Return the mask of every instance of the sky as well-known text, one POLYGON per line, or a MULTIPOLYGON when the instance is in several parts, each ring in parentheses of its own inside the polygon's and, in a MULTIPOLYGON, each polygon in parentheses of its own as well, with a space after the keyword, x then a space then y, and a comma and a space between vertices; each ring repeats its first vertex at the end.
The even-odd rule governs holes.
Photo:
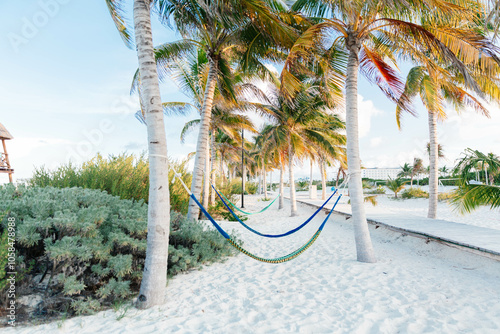
MULTIPOLYGON (((0 1, 0 67, 0 121, 15 138, 6 143, 12 166, 15 170, 14 179, 28 179, 35 169, 42 167, 53 169, 70 161, 79 164, 101 152, 104 156, 126 152, 139 154, 147 150, 146 128, 133 117, 139 107, 137 95, 129 95, 132 77, 138 67, 136 53, 125 46, 116 30, 103 0, 89 1, 67 0, 0 1)), ((425 149, 428 139, 427 115, 422 106, 418 106, 419 117, 405 116, 402 131, 398 130, 395 119, 395 106, 385 98, 378 88, 360 79, 359 91, 360 147, 363 167, 396 167, 420 157, 427 161, 425 149)), ((491 119, 465 110, 459 115, 450 109, 448 119, 439 124, 439 139, 446 157, 439 165, 451 166, 466 147, 500 154, 500 110, 491 107, 491 119)), ((186 122, 199 116, 194 113, 186 116, 170 116, 165 121, 169 156, 180 160, 196 149, 197 130, 193 131, 182 145, 179 138, 181 130, 186 122)), ((153 33, 155 45, 179 39, 179 34, 160 24, 157 18, 153 17, 153 33)), ((163 101, 189 101, 171 80, 160 85, 163 101)), ((297 166, 296 177, 309 176, 309 162, 297 166)), ((132 20, 132 1, 127 1, 127 17, 132 20)), ((8 176, 0 173, 0 184, 8 181, 8 176)), ((401 67, 403 78, 410 67, 401 67)), ((328 171, 328 178, 335 177, 332 169, 328 171)), ((314 177, 319 179, 319 171, 315 170, 314 177)))

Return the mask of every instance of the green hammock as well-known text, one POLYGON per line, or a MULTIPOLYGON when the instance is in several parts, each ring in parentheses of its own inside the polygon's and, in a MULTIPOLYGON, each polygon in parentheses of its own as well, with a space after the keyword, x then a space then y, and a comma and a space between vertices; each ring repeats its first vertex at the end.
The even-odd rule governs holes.
MULTIPOLYGON (((251 213, 246 211, 242 210, 234 204, 225 196, 220 192, 219 192, 220 194, 232 207, 241 212, 244 214, 249 215, 258 214, 263 212, 267 210, 280 196, 279 194, 272 202, 262 209, 260 211, 251 213)), ((217 191, 213 185, 211 186, 217 191)))
POLYGON ((231 239, 226 240, 235 248, 242 253, 256 260, 267 263, 277 264, 289 261, 299 256, 311 246, 316 240, 319 236, 322 230, 318 230, 308 242, 304 245, 295 251, 285 256, 280 257, 276 258, 268 259, 257 256, 251 253, 240 246, 231 239))
POLYGON ((200 208, 202 212, 229 243, 236 249, 242 253, 258 261, 264 262, 266 263, 277 264, 289 261, 297 257, 309 248, 317 239, 321 233, 325 225, 329 219, 342 195, 339 196, 336 202, 331 210, 316 232, 308 242, 296 250, 289 254, 281 257, 268 259, 260 257, 251 253, 243 248, 239 245, 231 238, 227 232, 222 229, 199 202, 192 193, 190 196, 200 208))
POLYGON ((260 257, 251 253, 243 248, 233 240, 227 232, 223 230, 221 226, 216 222, 192 193, 183 181, 179 176, 179 174, 175 172, 175 176, 179 179, 183 186, 190 196, 199 207, 202 212, 225 239, 236 249, 242 253, 258 261, 267 263, 276 264, 286 262, 296 258, 309 248, 317 239, 321 233, 324 227, 332 214, 342 195, 340 195, 327 216, 322 223, 316 232, 308 242, 296 250, 291 253, 287 255, 276 258, 271 258, 269 259, 260 257))

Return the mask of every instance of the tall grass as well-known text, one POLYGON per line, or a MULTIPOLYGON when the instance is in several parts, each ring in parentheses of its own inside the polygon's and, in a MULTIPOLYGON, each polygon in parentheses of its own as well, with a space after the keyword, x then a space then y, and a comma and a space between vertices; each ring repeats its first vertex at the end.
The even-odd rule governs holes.
MULTIPOLYGON (((149 163, 145 155, 136 156, 132 154, 123 153, 117 156, 111 155, 106 159, 100 154, 79 166, 70 163, 61 166, 52 172, 44 167, 36 168, 32 177, 29 181, 30 185, 42 187, 50 186, 59 188, 78 187, 103 190, 112 195, 125 199, 148 202, 149 184, 149 163)), ((186 214, 187 212, 189 196, 183 188, 180 182, 176 180, 170 187, 171 210, 186 214)), ((189 187, 193 176, 187 171, 187 160, 180 161, 170 160, 170 166, 180 173, 183 180, 189 187)), ((169 181, 173 178, 175 172, 169 170, 169 181)))
MULTIPOLYGON (((228 198, 234 195, 240 195, 242 191, 242 183, 241 178, 237 178, 228 183, 226 182, 222 187, 220 178, 217 182, 218 186, 219 184, 218 190, 228 198)), ((245 182, 245 194, 254 194, 257 192, 258 184, 254 182, 245 182)))

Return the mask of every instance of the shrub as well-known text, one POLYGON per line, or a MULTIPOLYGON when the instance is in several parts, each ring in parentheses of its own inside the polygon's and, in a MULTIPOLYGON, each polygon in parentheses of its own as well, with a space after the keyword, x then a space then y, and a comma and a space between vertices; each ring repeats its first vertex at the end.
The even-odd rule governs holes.
POLYGON ((372 189, 374 187, 375 183, 365 179, 363 179, 362 182, 362 187, 365 189, 372 189))
POLYGON ((386 193, 386 189, 383 186, 379 185, 378 185, 376 189, 365 192, 367 194, 384 194, 386 193))
POLYGON ((405 190, 401 193, 401 197, 404 199, 419 198, 427 198, 429 197, 429 193, 425 191, 418 188, 410 188, 405 190))
MULTIPOLYGON (((220 200, 217 200, 215 205, 210 206, 208 210, 208 211, 213 218, 217 219, 221 219, 229 221, 237 221, 237 220, 233 215, 220 200)), ((244 221, 248 219, 248 217, 240 215, 234 208, 232 208, 234 213, 240 218, 240 220, 244 221)), ((229 202, 228 205, 230 205, 229 202)))
MULTIPOLYGON (((36 168, 33 177, 29 180, 30 185, 42 187, 54 187, 61 188, 78 187, 103 190, 114 196, 118 196, 123 199, 133 199, 137 201, 141 200, 148 204, 149 188, 149 163, 145 155, 136 156, 126 153, 116 156, 111 155, 106 160, 100 154, 79 166, 71 164, 62 165, 58 169, 51 171, 47 170, 43 167, 36 168)), ((183 213, 187 213, 189 196, 178 180, 177 181, 170 185, 170 198, 172 210, 183 213)), ((183 180, 189 187, 193 176, 187 171, 187 160, 179 161, 169 160, 170 166, 180 173, 183 180)), ((168 179, 172 180, 174 172, 170 170, 168 179)))
POLYGON ((454 192, 452 191, 444 193, 439 193, 438 196, 438 201, 447 201, 453 198, 454 198, 454 192))
POLYGON ((304 191, 309 189, 309 181, 303 180, 298 180, 300 181, 296 181, 296 191, 304 191))
MULTIPOLYGON (((242 191, 242 183, 241 178, 237 178, 232 180, 230 181, 232 182, 227 183, 223 186, 221 186, 218 188, 227 198, 231 198, 231 196, 236 195, 240 195, 242 191)), ((258 184, 253 182, 246 182, 245 185, 245 194, 255 194, 257 190, 258 186, 258 184)))
MULTIPOLYGON (((68 310, 72 314, 91 313, 105 306, 110 306, 112 301, 125 299, 137 292, 140 284, 145 257, 147 228, 147 206, 142 201, 124 200, 108 194, 103 191, 79 188, 28 187, 22 186, 17 189, 11 185, 0 187, 0 212, 9 210, 0 225, 0 236, 6 230, 8 216, 15 218, 17 233, 17 271, 24 274, 17 278, 18 291, 25 295, 42 292, 45 299, 35 312, 46 317, 68 310)), ((212 229, 206 230, 203 225, 187 219, 179 213, 173 212, 171 218, 171 229, 168 261, 169 265, 168 275, 171 276, 191 268, 198 268, 204 263, 217 261, 233 253, 233 249, 217 231, 212 229)))

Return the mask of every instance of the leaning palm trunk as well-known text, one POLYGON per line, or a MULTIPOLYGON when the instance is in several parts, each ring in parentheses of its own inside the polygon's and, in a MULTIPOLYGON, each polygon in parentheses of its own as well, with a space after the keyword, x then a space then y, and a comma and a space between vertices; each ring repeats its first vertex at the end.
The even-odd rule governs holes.
POLYGON ((376 262, 365 213, 361 174, 358 131, 358 110, 357 101, 358 97, 357 80, 359 65, 358 53, 360 49, 359 42, 352 36, 348 39, 349 55, 347 67, 345 92, 346 96, 346 118, 347 152, 348 168, 350 175, 349 189, 352 211, 352 218, 354 229, 357 254, 357 260, 361 262, 367 262, 371 263, 376 262))
POLYGON ((224 187, 225 183, 226 176, 224 170, 224 158, 221 153, 219 157, 220 161, 219 162, 220 166, 219 164, 221 182, 221 186, 224 187))
POLYGON ((170 199, 169 192, 167 147, 159 83, 153 47, 150 12, 150 2, 145 0, 134 0, 134 20, 135 34, 141 79, 142 91, 145 103, 145 114, 148 136, 149 166, 149 196, 147 234, 147 246, 145 263, 137 305, 140 308, 147 308, 164 303, 167 278, 168 251, 170 224, 170 199))
MULTIPOLYGON (((195 197, 199 198, 201 193, 203 181, 203 169, 205 165, 208 147, 208 138, 214 94, 217 80, 216 75, 217 69, 215 64, 211 59, 209 62, 209 70, 205 92, 202 111, 201 115, 200 130, 198 138, 194 165, 193 178, 191 187, 191 191, 195 197)), ((199 213, 199 208, 192 198, 189 199, 188 218, 193 219, 198 219, 199 213)))
POLYGON ((430 139, 430 143, 429 147, 430 151, 429 160, 430 158, 429 177, 429 199, 428 218, 435 219, 437 214, 438 192, 438 153, 437 130, 437 113, 435 112, 429 111, 428 115, 429 129, 430 139))
POLYGON ((311 157, 310 164, 310 172, 309 189, 309 197, 311 200, 312 196, 312 192, 313 178, 313 161, 311 157))
POLYGON ((325 161, 321 161, 320 166, 320 170, 322 178, 322 200, 326 200, 326 165, 325 161))
POLYGON ((203 196, 202 205, 206 208, 208 208, 209 201, 210 187, 210 157, 209 142, 209 138, 207 138, 207 146, 205 162, 205 168, 203 188, 203 196))
POLYGON ((282 209, 284 206, 284 180, 285 168, 284 163, 283 161, 280 165, 280 174, 279 193, 280 194, 279 201, 279 209, 282 209))
POLYGON ((258 194, 260 195, 264 192, 264 188, 262 184, 262 168, 259 172, 259 183, 258 194))
MULTIPOLYGON (((215 157, 215 136, 213 132, 212 132, 210 136, 210 175, 211 183, 215 185, 216 182, 215 177, 215 173, 214 168, 216 155, 215 157)), ((211 186, 210 189, 210 199, 209 201, 211 205, 215 205, 215 191, 211 186)))
POLYGON ((264 198, 266 199, 268 198, 267 187, 267 178, 265 166, 264 164, 263 171, 263 180, 264 194, 264 198))
POLYGON ((289 147, 289 152, 288 150, 289 156, 288 154, 289 160, 289 175, 290 191, 291 211, 291 216, 297 216, 297 206, 296 202, 295 185, 294 181, 293 164, 293 154, 292 149, 290 144, 289 147))
POLYGON ((272 179, 273 173, 271 169, 270 174, 269 189, 269 191, 273 191, 273 180, 272 182, 273 177, 272 179))

